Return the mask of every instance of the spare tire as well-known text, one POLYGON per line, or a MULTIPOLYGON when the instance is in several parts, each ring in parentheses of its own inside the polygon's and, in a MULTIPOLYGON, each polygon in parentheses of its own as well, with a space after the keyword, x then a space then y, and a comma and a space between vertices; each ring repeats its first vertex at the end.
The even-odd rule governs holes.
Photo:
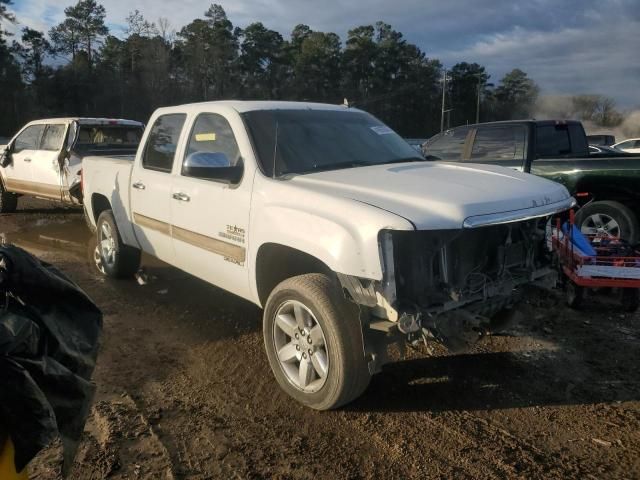
POLYGON ((575 218, 575 222, 583 234, 592 235, 601 235, 621 238, 634 245, 640 240, 640 227, 636 215, 627 207, 619 202, 611 201, 597 201, 588 204, 578 210, 575 218))

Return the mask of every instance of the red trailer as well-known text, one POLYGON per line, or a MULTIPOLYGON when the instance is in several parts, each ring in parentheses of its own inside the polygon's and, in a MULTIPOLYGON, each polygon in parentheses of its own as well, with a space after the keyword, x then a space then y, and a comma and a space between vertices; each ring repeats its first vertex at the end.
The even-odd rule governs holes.
POLYGON ((576 231, 574 227, 574 212, 571 210, 569 221, 563 227, 559 218, 551 235, 552 247, 557 257, 560 271, 564 281, 567 304, 574 308, 579 308, 589 289, 613 288, 619 292, 621 304, 626 311, 633 312, 637 310, 640 305, 640 251, 617 238, 593 236, 585 236, 576 231), (582 235, 582 239, 574 238, 582 235), (588 245, 584 244, 585 238, 588 245))

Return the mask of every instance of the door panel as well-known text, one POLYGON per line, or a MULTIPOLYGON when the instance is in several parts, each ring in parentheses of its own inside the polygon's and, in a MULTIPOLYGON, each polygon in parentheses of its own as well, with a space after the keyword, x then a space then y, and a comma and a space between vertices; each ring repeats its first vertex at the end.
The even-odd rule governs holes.
POLYGON ((21 193, 33 194, 37 194, 37 188, 34 188, 31 169, 31 165, 38 150, 44 128, 44 125, 33 125, 24 129, 16 138, 13 143, 13 147, 12 160, 11 164, 4 168, 3 173, 6 186, 8 190, 21 193))
POLYGON ((151 128, 141 161, 134 164, 131 180, 131 208, 135 234, 139 243, 143 250, 169 263, 174 264, 174 255, 171 237, 171 218, 172 170, 176 151, 186 116, 185 114, 169 114, 158 117, 151 128))
MULTIPOLYGON (((176 253, 176 266, 213 284, 224 285, 224 289, 247 298, 249 294, 248 273, 246 263, 247 239, 246 232, 248 228, 251 192, 251 181, 246 181, 233 185, 217 181, 190 177, 178 172, 174 177, 171 206, 173 240, 176 253)), ((203 113, 196 118, 190 133, 182 162, 191 155, 201 152, 224 153, 232 166, 236 165, 241 156, 232 128, 223 116, 213 113, 203 113)))
POLYGON ((66 194, 63 189, 61 170, 59 160, 66 131, 67 126, 64 124, 52 124, 45 127, 40 147, 33 157, 31 164, 32 180, 34 183, 34 187, 40 191, 42 196, 60 200, 65 200, 66 194))

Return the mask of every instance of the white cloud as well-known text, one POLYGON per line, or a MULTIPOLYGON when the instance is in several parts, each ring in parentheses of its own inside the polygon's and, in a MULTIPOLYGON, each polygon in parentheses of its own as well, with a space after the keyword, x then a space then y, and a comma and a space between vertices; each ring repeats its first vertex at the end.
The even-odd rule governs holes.
MULTIPOLYGON (((126 16, 134 9, 139 9, 148 20, 155 21, 160 17, 167 17, 175 31, 202 15, 211 2, 221 3, 233 24, 242 27, 257 20, 286 36, 297 23, 306 23, 313 29, 336 32, 344 39, 349 28, 382 20, 404 33, 408 41, 415 43, 431 58, 440 58, 448 67, 459 61, 477 62, 486 66, 496 82, 507 70, 518 67, 528 72, 540 85, 545 93, 601 93, 615 97, 621 105, 640 105, 640 63, 636 60, 640 45, 640 14, 636 0, 531 0, 524 2, 509 0, 451 0, 443 1, 403 0, 392 2, 384 0, 154 0, 101 0, 107 11, 107 21, 115 35, 121 35, 126 16)), ((15 32, 24 25, 45 31, 64 18, 63 9, 76 0, 14 0, 14 9, 22 25, 11 27, 15 32)))
POLYGON ((615 21, 595 23, 585 28, 568 28, 551 32, 532 31, 517 27, 507 32, 500 32, 477 41, 470 47, 457 51, 443 51, 438 54, 453 63, 464 60, 472 60, 487 66, 494 75, 494 82, 507 71, 517 67, 527 72, 542 88, 545 94, 559 94, 600 93, 615 97, 622 108, 632 108, 640 105, 640 63, 636 60, 640 45, 640 22, 629 19, 625 20, 615 19, 615 21))

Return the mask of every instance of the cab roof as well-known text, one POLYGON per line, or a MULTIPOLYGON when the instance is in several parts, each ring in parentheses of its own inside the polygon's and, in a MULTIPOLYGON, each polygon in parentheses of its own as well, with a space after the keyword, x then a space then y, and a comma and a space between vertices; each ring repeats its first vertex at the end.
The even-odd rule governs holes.
POLYGON ((139 126, 144 126, 143 122, 134 121, 134 120, 110 118, 84 117, 60 117, 58 118, 39 119, 30 122, 26 125, 50 124, 53 123, 62 123, 67 124, 75 121, 76 122, 82 125, 116 125, 139 126))
POLYGON ((165 113, 191 112, 200 111, 208 106, 215 107, 223 107, 235 110, 240 113, 263 110, 318 110, 341 111, 359 111, 355 109, 343 105, 307 102, 283 101, 252 101, 230 100, 217 101, 194 103, 176 106, 159 108, 158 111, 165 113))

